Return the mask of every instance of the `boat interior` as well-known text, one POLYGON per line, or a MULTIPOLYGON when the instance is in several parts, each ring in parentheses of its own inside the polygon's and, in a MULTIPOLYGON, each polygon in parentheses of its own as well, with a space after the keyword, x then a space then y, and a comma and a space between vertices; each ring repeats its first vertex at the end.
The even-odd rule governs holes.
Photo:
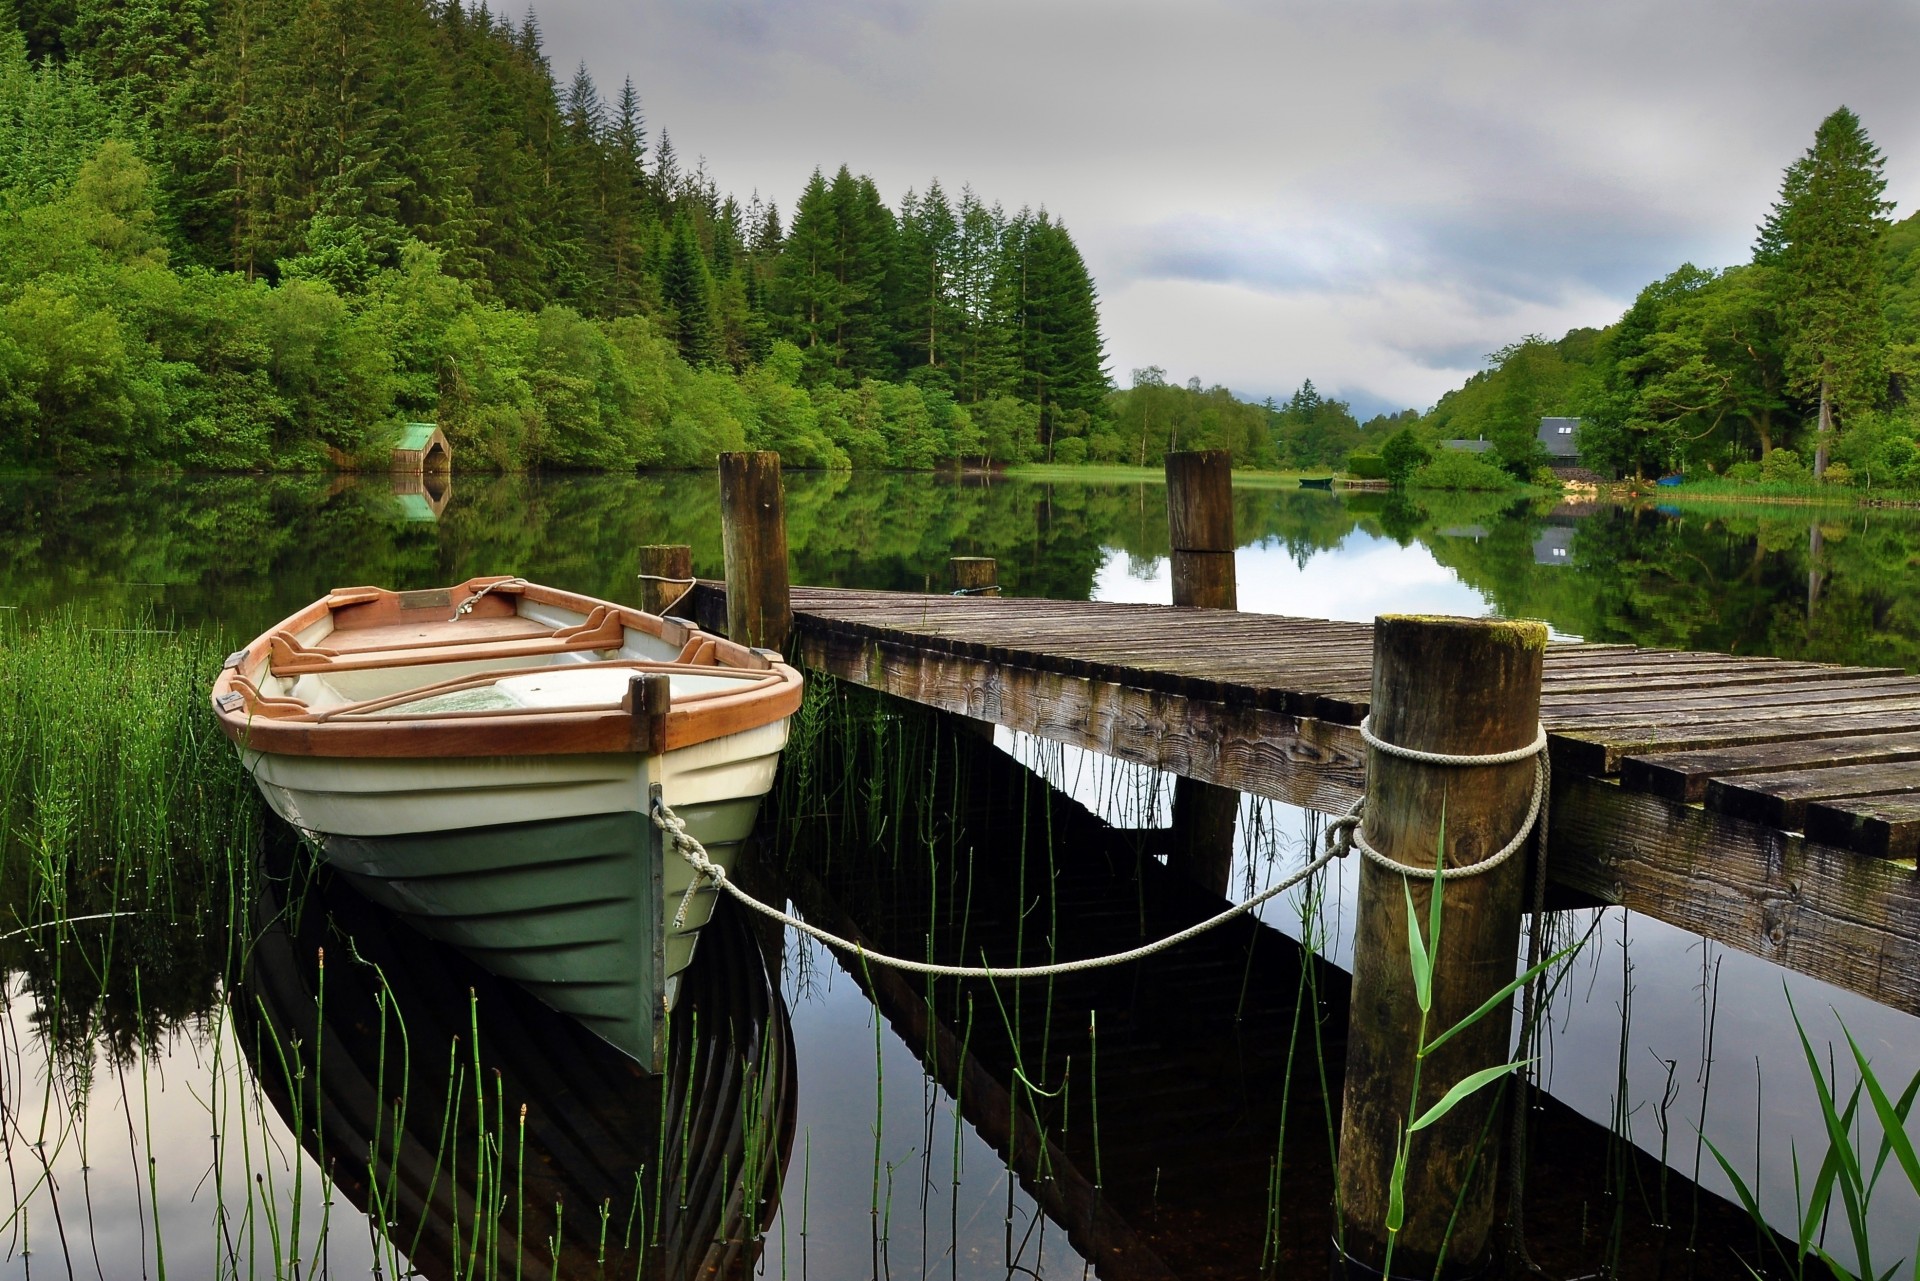
POLYGON ((309 720, 461 716, 602 709, 623 705, 635 677, 656 672, 667 676, 674 706, 781 682, 767 655, 711 635, 684 623, 510 579, 476 579, 450 589, 396 593, 378 588, 337 589, 314 607, 283 622, 229 660, 229 683, 256 717, 309 720))

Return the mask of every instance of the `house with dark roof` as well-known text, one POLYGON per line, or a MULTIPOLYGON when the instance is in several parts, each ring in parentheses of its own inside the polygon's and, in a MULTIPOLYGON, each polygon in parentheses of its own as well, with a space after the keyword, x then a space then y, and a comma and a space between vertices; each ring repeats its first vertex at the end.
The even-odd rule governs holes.
POLYGON ((1576 433, 1581 421, 1578 417, 1542 417, 1538 429, 1538 439, 1554 464, 1578 464, 1579 454, 1575 442, 1576 433))

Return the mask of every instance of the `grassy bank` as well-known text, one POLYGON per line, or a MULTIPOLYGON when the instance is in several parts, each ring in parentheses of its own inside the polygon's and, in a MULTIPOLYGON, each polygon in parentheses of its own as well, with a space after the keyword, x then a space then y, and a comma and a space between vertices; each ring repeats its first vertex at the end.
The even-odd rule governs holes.
POLYGON ((1888 487, 1864 489, 1815 482, 1810 479, 1746 482, 1733 481, 1720 477, 1689 479, 1679 486, 1660 487, 1649 482, 1629 488, 1639 496, 1677 504, 1694 502, 1724 504, 1733 503, 1799 505, 1842 508, 1875 507, 1920 508, 1920 491, 1888 487))

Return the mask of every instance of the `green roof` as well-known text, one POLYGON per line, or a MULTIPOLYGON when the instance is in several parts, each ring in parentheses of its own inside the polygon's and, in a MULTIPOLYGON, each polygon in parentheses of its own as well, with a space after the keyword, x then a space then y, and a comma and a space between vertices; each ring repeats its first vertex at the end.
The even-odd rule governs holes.
POLYGON ((398 450, 423 451, 438 427, 434 423, 407 423, 399 430, 392 447, 398 450))

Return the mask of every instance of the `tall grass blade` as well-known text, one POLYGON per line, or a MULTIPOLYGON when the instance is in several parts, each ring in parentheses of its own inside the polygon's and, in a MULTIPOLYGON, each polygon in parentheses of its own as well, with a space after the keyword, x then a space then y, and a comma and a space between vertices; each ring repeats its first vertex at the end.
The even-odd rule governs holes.
POLYGON ((1433 1105, 1407 1128, 1409 1134, 1419 1131, 1439 1121, 1463 1100, 1480 1089, 1500 1079, 1516 1069, 1529 1065, 1536 1060, 1529 1059, 1514 1061, 1476 1071, 1457 1082, 1433 1105))

